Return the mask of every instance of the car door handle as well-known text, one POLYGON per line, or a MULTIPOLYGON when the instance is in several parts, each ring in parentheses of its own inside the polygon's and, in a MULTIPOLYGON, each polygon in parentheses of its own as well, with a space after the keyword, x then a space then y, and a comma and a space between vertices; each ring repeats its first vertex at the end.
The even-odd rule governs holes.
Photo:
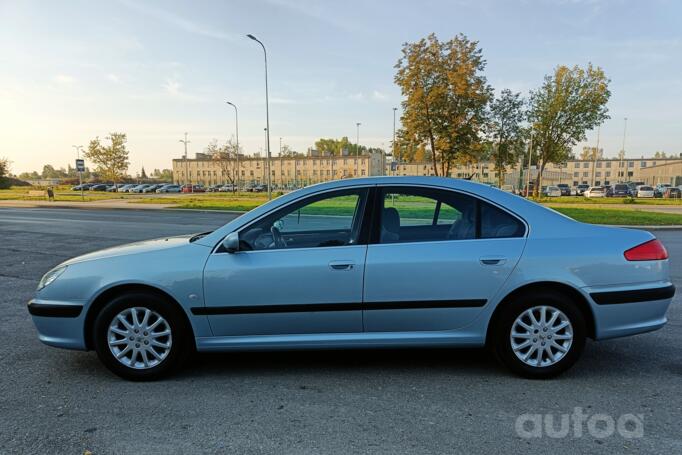
POLYGON ((482 265, 502 265, 506 262, 506 258, 502 257, 483 257, 479 258, 479 260, 482 265))
POLYGON ((329 263, 329 267, 333 270, 352 270, 355 264, 351 261, 332 261, 329 263))

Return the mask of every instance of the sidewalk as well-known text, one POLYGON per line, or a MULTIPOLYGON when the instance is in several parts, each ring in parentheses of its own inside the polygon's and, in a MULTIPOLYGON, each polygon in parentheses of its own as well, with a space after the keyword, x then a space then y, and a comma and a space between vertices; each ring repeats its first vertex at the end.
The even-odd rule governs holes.
POLYGON ((36 200, 0 200, 0 207, 21 208, 65 208, 88 209, 142 209, 153 210, 175 208, 178 204, 166 204, 130 202, 118 199, 119 200, 104 200, 83 202, 71 201, 56 201, 52 202, 36 200))

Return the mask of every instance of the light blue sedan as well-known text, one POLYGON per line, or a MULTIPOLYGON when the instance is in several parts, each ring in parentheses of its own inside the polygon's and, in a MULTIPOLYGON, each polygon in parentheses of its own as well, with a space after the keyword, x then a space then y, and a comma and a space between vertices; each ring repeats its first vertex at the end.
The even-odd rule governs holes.
POLYGON ((112 372, 131 380, 155 379, 174 371, 195 351, 415 347, 490 347, 505 366, 524 377, 547 378, 565 371, 578 360, 587 337, 599 340, 637 334, 662 328, 675 289, 670 280, 668 257, 664 246, 649 232, 583 224, 527 200, 488 186, 467 181, 430 177, 381 177, 345 180, 316 185, 287 194, 237 218, 213 232, 141 242, 90 253, 62 263, 42 277, 35 297, 27 304, 42 342, 52 346, 94 351, 112 372))

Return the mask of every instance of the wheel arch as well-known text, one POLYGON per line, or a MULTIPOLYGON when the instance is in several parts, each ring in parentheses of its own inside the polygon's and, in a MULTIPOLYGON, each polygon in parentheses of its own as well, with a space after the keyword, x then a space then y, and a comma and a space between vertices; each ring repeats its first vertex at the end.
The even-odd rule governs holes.
POLYGON ((596 327, 594 315, 589 303, 586 298, 580 291, 573 287, 564 283, 551 281, 540 281, 526 284, 515 289, 508 293, 497 305, 490 319, 486 333, 486 345, 492 340, 491 334, 496 330, 497 324, 504 305, 524 294, 539 291, 547 291, 556 292, 564 295, 570 298, 581 312, 585 320, 587 332, 587 336, 593 339, 595 338, 596 327))
POLYGON ((107 289, 99 294, 92 302, 89 306, 84 322, 84 339, 87 350, 93 349, 93 335, 94 323, 98 313, 111 299, 127 293, 137 292, 141 292, 153 294, 165 300, 177 308, 182 316, 182 320, 188 333, 192 334, 191 339, 192 346, 195 344, 193 327, 186 312, 180 303, 169 294, 161 289, 147 284, 132 283, 119 284, 107 289))

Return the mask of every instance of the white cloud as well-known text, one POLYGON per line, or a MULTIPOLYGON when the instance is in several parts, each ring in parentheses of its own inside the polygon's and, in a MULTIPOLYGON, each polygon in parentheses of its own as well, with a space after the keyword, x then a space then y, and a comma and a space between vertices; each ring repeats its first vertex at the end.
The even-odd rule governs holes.
POLYGON ((53 79, 54 81, 58 83, 68 85, 66 84, 71 84, 75 82, 75 78, 69 75, 63 74, 57 74, 53 79))
POLYGON ((356 101, 361 101, 365 100, 365 97, 363 93, 362 92, 358 92, 348 96, 349 99, 356 101))
POLYGON ((212 28, 204 24, 198 23, 168 11, 128 0, 118 0, 124 5, 139 12, 155 19, 169 24, 186 32, 215 39, 229 41, 235 41, 239 38, 236 35, 212 28))
POLYGON ((110 73, 106 75, 106 79, 111 82, 117 84, 121 82, 121 81, 120 77, 115 74, 111 73, 110 73))
POLYGON ((180 95, 180 91, 181 85, 177 80, 173 79, 167 79, 165 83, 162 87, 163 87, 166 92, 172 96, 176 96, 180 95))
POLYGON ((377 90, 374 90, 372 93, 372 98, 375 100, 379 101, 383 101, 388 99, 388 96, 385 94, 377 90))

